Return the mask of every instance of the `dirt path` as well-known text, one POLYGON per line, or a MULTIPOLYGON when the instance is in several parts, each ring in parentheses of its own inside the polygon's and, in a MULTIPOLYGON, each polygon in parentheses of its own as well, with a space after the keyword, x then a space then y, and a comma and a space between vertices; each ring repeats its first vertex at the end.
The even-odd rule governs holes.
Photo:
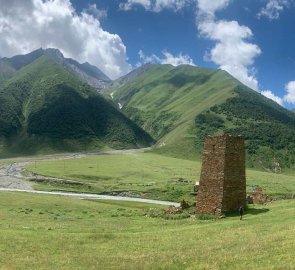
MULTIPOLYGON (((155 204, 164 205, 171 206, 169 205, 179 206, 178 203, 164 201, 152 200, 137 198, 103 195, 78 193, 62 192, 51 192, 39 191, 33 190, 33 183, 28 180, 32 178, 32 176, 24 176, 23 173, 28 165, 41 160, 61 160, 65 159, 78 158, 94 155, 111 154, 134 153, 138 153, 143 152, 149 148, 145 148, 141 149, 119 150, 91 153, 81 153, 69 155, 59 156, 52 156, 33 159, 23 162, 15 162, 5 165, 0 168, 0 191, 19 192, 24 192, 40 194, 50 195, 57 195, 88 199, 114 200, 127 201, 139 202, 155 204)), ((36 176, 39 178, 43 178, 43 176, 36 176)), ((50 177, 46 177, 46 179, 50 179, 50 177)))

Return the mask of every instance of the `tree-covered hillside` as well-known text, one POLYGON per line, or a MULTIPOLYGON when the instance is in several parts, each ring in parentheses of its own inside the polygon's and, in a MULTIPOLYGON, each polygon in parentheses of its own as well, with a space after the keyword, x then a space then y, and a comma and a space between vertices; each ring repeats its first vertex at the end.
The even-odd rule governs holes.
POLYGON ((150 145, 153 141, 150 136, 121 113, 88 85, 77 79, 61 66, 46 56, 42 56, 19 70, 11 78, 4 83, 0 89, 0 154, 5 155, 13 153, 24 153, 29 154, 42 152, 63 151, 75 151, 88 149, 121 148, 141 147, 150 145))
POLYGON ((295 160, 295 115, 268 99, 242 85, 240 85, 234 89, 238 96, 228 99, 225 103, 211 107, 210 110, 197 116, 195 122, 199 135, 197 138, 197 144, 201 145, 205 135, 210 134, 214 135, 220 133, 243 136, 246 140, 246 148, 248 155, 248 166, 257 166, 265 169, 280 172, 282 169, 294 166, 295 160))

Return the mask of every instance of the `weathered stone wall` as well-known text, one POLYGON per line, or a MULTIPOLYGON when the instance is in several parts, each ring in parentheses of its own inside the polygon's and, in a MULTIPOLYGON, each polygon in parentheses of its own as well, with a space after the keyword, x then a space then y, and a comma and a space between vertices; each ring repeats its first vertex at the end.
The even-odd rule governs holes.
POLYGON ((199 188, 197 195, 196 210, 198 214, 219 214, 238 209, 241 205, 245 206, 246 196, 245 161, 244 139, 240 137, 234 137, 227 135, 222 136, 207 137, 205 141, 203 156, 203 160, 200 179, 199 188))

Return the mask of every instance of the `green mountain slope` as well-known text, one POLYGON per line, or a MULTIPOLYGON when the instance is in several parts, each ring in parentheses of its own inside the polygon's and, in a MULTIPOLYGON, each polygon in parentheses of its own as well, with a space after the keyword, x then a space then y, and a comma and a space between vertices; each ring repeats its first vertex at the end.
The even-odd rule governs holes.
POLYGON ((139 76, 127 76, 114 83, 105 93, 112 94, 114 102, 122 105, 123 112, 154 137, 158 142, 156 151, 168 155, 187 158, 200 158, 204 137, 208 135, 226 134, 243 135, 246 139, 248 165, 263 168, 269 170, 279 170, 284 167, 286 168, 294 165, 295 159, 294 145, 295 141, 295 115, 277 104, 245 86, 224 71, 199 68, 185 65, 177 67, 166 65, 148 65, 143 72, 139 72, 139 76))
POLYGON ((6 81, 14 75, 16 71, 10 63, 6 61, 0 60, 0 87, 3 86, 6 81))
POLYGON ((11 153, 33 153, 59 151, 75 151, 87 149, 101 149, 107 147, 121 148, 140 147, 150 145, 153 141, 150 136, 121 113, 101 96, 91 87, 77 79, 61 66, 46 56, 41 56, 30 64, 25 66, 15 73, 13 77, 6 81, 0 89, 0 153, 4 155, 11 153))

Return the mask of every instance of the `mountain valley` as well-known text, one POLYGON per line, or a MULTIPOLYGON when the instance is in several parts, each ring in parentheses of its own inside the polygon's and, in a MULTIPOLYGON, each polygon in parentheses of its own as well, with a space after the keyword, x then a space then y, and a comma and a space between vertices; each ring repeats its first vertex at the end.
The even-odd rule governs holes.
POLYGON ((113 148, 145 147, 154 144, 153 152, 179 158, 190 159, 200 159, 205 136, 226 134, 243 136, 246 140, 247 158, 247 166, 269 171, 279 172, 283 170, 292 170, 295 163, 295 115, 271 100, 245 86, 226 72, 221 70, 207 69, 186 65, 175 67, 171 65, 145 64, 113 82, 97 68, 87 63, 81 64, 71 58, 65 58, 58 49, 39 49, 28 54, 0 59, 0 105, 1 115, 0 119, 1 155, 5 156, 13 154, 24 153, 29 154, 88 150, 92 151, 113 148))

